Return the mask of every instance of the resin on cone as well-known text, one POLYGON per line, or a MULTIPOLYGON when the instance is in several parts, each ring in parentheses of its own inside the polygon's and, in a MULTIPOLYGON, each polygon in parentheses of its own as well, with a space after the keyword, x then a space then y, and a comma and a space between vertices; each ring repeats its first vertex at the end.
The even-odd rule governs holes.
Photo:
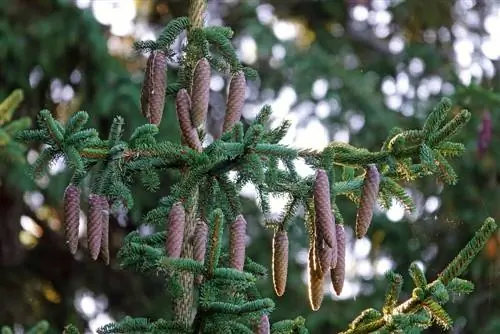
POLYGON ((230 258, 230 266, 238 270, 242 271, 243 269, 245 257, 246 237, 246 228, 247 222, 241 214, 236 217, 234 222, 230 228, 230 240, 229 244, 230 258))
POLYGON ((324 295, 323 286, 323 280, 324 276, 319 270, 314 268, 314 249, 310 247, 309 251, 308 272, 308 294, 311 307, 313 311, 317 311, 320 307, 323 300, 324 295))
POLYGON ((144 80, 141 93, 141 104, 142 114, 148 119, 149 123, 159 126, 161 121, 165 102, 166 86, 167 79, 165 70, 167 61, 167 57, 165 52, 161 50, 153 50, 148 58, 147 63, 144 80))
POLYGON ((210 83, 211 76, 210 65, 206 58, 201 58, 198 62, 195 68, 191 88, 191 117, 193 126, 197 128, 205 123, 207 115, 209 103, 210 83))
POLYGON ((196 130, 191 121, 190 111, 191 109, 191 101, 186 89, 180 89, 177 95, 176 102, 176 110, 182 136, 185 141, 189 147, 196 150, 200 152, 202 149, 201 143, 196 130))
POLYGON ((238 72, 232 76, 229 86, 229 91, 227 101, 227 105, 226 114, 224 120, 223 128, 223 132, 226 132, 232 129, 234 125, 240 120, 241 116, 242 108, 244 104, 246 92, 246 83, 245 76, 243 72, 238 72))
POLYGON ((330 248, 336 247, 335 242, 335 223, 331 208, 330 195, 330 187, 328 177, 325 170, 319 169, 316 174, 316 177, 314 185, 314 204, 316 216, 316 227, 319 231, 330 248))
POLYGON ((102 201, 99 195, 94 194, 90 194, 88 199, 89 205, 87 219, 87 234, 88 248, 92 259, 95 260, 97 259, 101 249, 102 235, 102 230, 103 226, 102 222, 103 218, 102 209, 102 201))
POLYGON ((179 258, 181 254, 184 234, 185 224, 185 211, 183 206, 181 202, 177 202, 173 204, 170 210, 168 218, 167 227, 166 243, 165 246, 167 256, 173 258, 179 258))
POLYGON ((102 211, 102 234, 100 251, 100 255, 106 265, 109 265, 110 260, 109 247, 109 205, 108 200, 105 196, 101 195, 100 198, 102 211))
POLYGON ((365 177, 362 188, 362 192, 359 207, 357 213, 355 229, 356 229, 356 237, 359 239, 363 238, 366 234, 372 220, 374 207, 376 203, 377 197, 379 190, 380 179, 380 175, 375 164, 370 164, 367 168, 365 177))
POLYGON ((337 249, 338 255, 336 267, 331 270, 331 279, 334 290, 338 296, 342 291, 343 287, 345 278, 345 252, 346 246, 345 231, 343 226, 339 224, 336 225, 337 239, 337 249))
POLYGON ((79 229, 80 209, 80 188, 73 184, 69 184, 65 191, 64 196, 64 212, 65 234, 67 244, 69 249, 72 254, 76 253, 78 246, 78 233, 79 229))
POLYGON ((289 243, 288 239, 287 232, 283 230, 277 230, 274 234, 272 244, 272 258, 273 280, 274 288, 277 296, 282 296, 285 291, 287 279, 289 243))

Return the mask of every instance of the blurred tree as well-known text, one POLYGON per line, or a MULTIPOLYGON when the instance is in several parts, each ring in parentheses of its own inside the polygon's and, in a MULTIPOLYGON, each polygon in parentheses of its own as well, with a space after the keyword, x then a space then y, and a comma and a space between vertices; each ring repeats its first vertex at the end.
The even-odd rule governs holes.
MULTIPOLYGON (((257 69, 262 77, 250 88, 244 117, 251 119, 263 102, 271 102, 279 115, 291 118, 296 126, 288 142, 294 141, 299 145, 320 147, 330 140, 349 140, 352 144, 373 149, 379 148, 392 127, 412 128, 421 125, 423 117, 441 96, 448 96, 473 113, 472 121, 459 138, 469 148, 462 162, 455 164, 460 181, 453 189, 425 180, 408 190, 418 203, 417 214, 401 218, 395 208, 377 216, 366 240, 350 242, 353 259, 348 275, 353 291, 343 300, 327 300, 321 310, 308 316, 308 326, 313 333, 338 331, 361 310, 383 301, 384 282, 379 272, 390 264, 397 272, 404 272, 412 260, 420 259, 430 277, 434 276, 465 243, 483 217, 490 215, 498 220, 500 212, 495 202, 498 197, 498 139, 494 131, 487 151, 479 159, 476 151, 479 127, 485 109, 490 112, 493 129, 499 120, 499 81, 498 22, 498 2, 485 0, 331 1, 215 1, 209 3, 210 22, 221 20, 236 31, 235 41, 243 61, 257 69), (303 129, 317 130, 317 137, 311 138, 303 129)), ((111 117, 119 113, 127 117, 127 130, 145 122, 139 114, 138 85, 145 60, 129 53, 136 35, 115 36, 110 27, 98 25, 90 10, 81 10, 68 1, 4 1, 0 2, 0 100, 16 88, 23 88, 26 98, 17 115, 33 116, 42 106, 56 111, 61 119, 80 109, 89 110, 98 130, 108 130, 111 117)), ((13 302, 0 306, 0 323, 34 323, 43 317, 59 330, 68 322, 82 324, 95 316, 76 311, 73 305, 76 294, 84 288, 108 298, 108 313, 117 318, 124 314, 154 317, 156 306, 167 301, 154 299, 162 283, 152 279, 147 282, 131 274, 89 263, 85 256, 71 257, 64 248, 60 225, 61 197, 69 176, 55 168, 53 177, 31 184, 20 168, 1 167, 0 204, 3 220, 0 226, 0 271, 0 297, 13 302), (30 245, 22 245, 19 237, 21 216, 29 217, 43 229, 43 235, 30 245)), ((465 302, 449 305, 450 313, 456 320, 454 331, 462 333, 497 333, 500 329, 495 312, 500 306, 499 289, 493 285, 500 275, 500 234, 491 239, 482 259, 473 263, 467 277, 476 283, 476 291, 465 302)), ((307 303, 295 303, 307 299, 302 277, 305 261, 303 230, 291 230, 291 254, 296 254, 297 262, 291 262, 288 293, 278 301, 273 321, 308 313, 307 303)), ((138 0, 135 28, 158 30, 173 17, 187 14, 184 0, 138 0)), ((144 192, 125 226, 112 219, 113 250, 118 248, 125 233, 157 199, 144 192)), ((250 256, 262 263, 269 263, 269 254, 261 250, 270 244, 271 234, 252 225, 250 256)), ((162 123, 161 135, 171 138, 177 137, 177 127, 167 120, 162 123)), ((215 76, 212 85, 213 100, 223 100, 221 77, 215 76)), ((355 221, 355 207, 341 202, 347 221, 355 221)), ((257 215, 253 201, 248 200, 247 215, 257 215)), ((33 147, 27 155, 31 162, 39 148, 33 147)), ((94 8, 104 2, 117 3, 116 1, 92 1, 94 8)), ((271 292, 271 283, 263 285, 271 292)), ((175 117, 172 110, 166 117, 175 117)))

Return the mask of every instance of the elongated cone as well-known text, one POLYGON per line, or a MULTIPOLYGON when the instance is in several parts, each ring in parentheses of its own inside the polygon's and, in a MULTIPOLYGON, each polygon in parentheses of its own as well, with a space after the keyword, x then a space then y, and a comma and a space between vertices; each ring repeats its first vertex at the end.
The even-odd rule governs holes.
POLYGON ((244 103, 246 91, 246 82, 245 77, 243 72, 238 72, 232 76, 229 86, 229 91, 227 101, 227 108, 223 126, 223 132, 231 130, 235 123, 239 121, 241 117, 242 108, 244 103))
POLYGON ((315 249, 316 253, 316 257, 318 258, 319 269, 324 276, 329 270, 330 270, 332 261, 332 249, 325 243, 323 239, 316 241, 315 249))
POLYGON ((186 89, 180 89, 177 95, 176 102, 176 110, 179 123, 182 135, 184 139, 189 147, 198 151, 201 151, 202 149, 201 143, 199 139, 198 134, 191 121, 190 111, 191 109, 191 101, 186 89))
POLYGON ((359 207, 357 212, 356 223, 356 237, 359 239, 363 238, 366 234, 372 220, 374 207, 376 203, 377 197, 379 191, 380 177, 379 173, 375 164, 371 164, 367 167, 365 179, 363 183, 362 192, 359 207))
POLYGON ((64 212, 65 232, 66 240, 69 249, 72 254, 76 253, 78 246, 78 238, 80 211, 80 190, 77 186, 73 184, 69 184, 65 191, 64 198, 64 212))
POLYGON ((245 257, 246 235, 246 227, 247 223, 243 216, 244 215, 239 214, 236 218, 230 229, 230 241, 229 245, 230 257, 230 266, 238 270, 242 271, 243 269, 245 257))
POLYGON ((269 334, 270 332, 270 324, 269 319, 267 315, 262 315, 260 320, 259 325, 257 329, 256 334, 269 334))
POLYGON ((319 169, 317 172, 314 187, 314 201, 316 217, 316 227, 323 237, 328 246, 331 248, 335 248, 335 223, 331 208, 330 195, 330 187, 328 177, 324 169, 319 169))
POLYGON ((277 230, 274 234, 272 243, 273 249, 272 258, 273 280, 274 288, 277 296, 282 296, 285 291, 287 279, 288 261, 289 243, 288 239, 287 232, 282 230, 277 230))
POLYGON ((166 242, 165 247, 167 256, 173 258, 179 258, 181 254, 185 225, 185 211, 183 206, 181 202, 177 202, 173 204, 170 210, 168 218, 167 229, 166 242))
POLYGON ((323 299, 324 294, 323 287, 323 280, 324 276, 319 270, 314 268, 314 249, 310 247, 309 252, 308 275, 308 290, 310 305, 313 311, 317 311, 320 307, 323 299))
POLYGON ((337 295, 340 295, 341 291, 342 291, 345 278, 345 252, 346 244, 345 235, 345 231, 343 226, 339 224, 336 225, 337 239, 337 243, 338 257, 336 267, 333 269, 331 269, 331 279, 333 287, 337 295))
POLYGON ((195 67, 191 89, 191 102, 192 100, 191 117, 194 128, 197 128, 205 122, 207 115, 209 102, 210 84, 211 75, 210 70, 210 65, 206 58, 201 58, 195 67))
POLYGON ((109 265, 110 260, 109 247, 109 209, 110 211, 108 200, 106 197, 101 195, 100 197, 102 212, 101 210, 102 216, 102 234, 100 251, 100 255, 106 265, 109 265))
POLYGON ((90 194, 88 200, 89 204, 87 222, 87 232, 88 248, 92 259, 96 260, 100 252, 102 239, 102 202, 100 196, 95 194, 90 194))
POLYGON ((141 105, 142 113, 148 120, 152 124, 159 125, 161 121, 165 102, 166 86, 167 79, 165 70, 167 61, 167 57, 164 51, 160 50, 153 50, 148 59, 141 94, 141 105))
MULTIPOLYGON (((194 236, 193 255, 193 259, 201 263, 204 263, 207 246, 208 234, 209 231, 208 226, 204 221, 198 219, 195 229, 194 236)), ((195 279, 198 284, 202 282, 202 275, 197 275, 195 279)))

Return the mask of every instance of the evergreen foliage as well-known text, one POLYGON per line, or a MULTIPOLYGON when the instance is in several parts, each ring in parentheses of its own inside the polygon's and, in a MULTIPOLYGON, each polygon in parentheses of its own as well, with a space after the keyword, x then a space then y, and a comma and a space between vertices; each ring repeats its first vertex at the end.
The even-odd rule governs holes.
MULTIPOLYGON (((272 113, 271 106, 264 106, 255 120, 247 126, 239 121, 241 110, 238 94, 230 94, 222 135, 206 145, 206 132, 192 123, 191 104, 198 91, 190 91, 194 85, 196 65, 205 58, 213 69, 231 76, 241 86, 243 72, 247 79, 256 78, 255 72, 241 65, 230 42, 232 32, 228 27, 199 27, 204 1, 194 0, 191 5, 190 16, 172 20, 165 28, 156 42, 148 41, 135 44, 138 51, 162 50, 172 55, 171 44, 183 30, 188 30, 188 43, 179 61, 180 71, 179 80, 165 87, 165 95, 177 95, 177 113, 183 138, 182 144, 157 139, 159 121, 137 127, 128 139, 123 138, 124 119, 119 115, 114 118, 106 138, 93 128, 84 128, 90 116, 84 111, 76 112, 64 123, 56 119, 49 110, 42 110, 37 118, 38 129, 21 131, 17 137, 21 142, 37 141, 47 145, 32 166, 33 178, 43 176, 51 162, 62 156, 72 171, 71 186, 90 189, 89 204, 100 225, 105 213, 118 214, 121 208, 131 209, 134 205, 133 185, 139 179, 147 191, 156 192, 160 185, 160 174, 166 170, 178 171, 182 176, 171 188, 169 195, 161 199, 156 208, 145 214, 141 224, 167 228, 144 237, 135 231, 128 234, 119 253, 122 268, 164 276, 166 283, 166 294, 175 302, 171 315, 163 319, 127 318, 99 329, 99 333, 219 333, 224 332, 255 333, 264 317, 271 315, 275 307, 273 300, 260 295, 256 283, 268 274, 266 269, 244 255, 246 221, 241 214, 241 203, 238 193, 249 182, 257 189, 263 214, 269 218, 269 195, 288 195, 290 199, 279 219, 268 219, 266 226, 278 234, 289 230, 300 207, 306 210, 305 224, 309 245, 310 296, 312 309, 317 310, 321 304, 325 273, 336 267, 337 259, 322 265, 318 246, 334 249, 337 242, 334 236, 338 226, 345 223, 336 198, 346 197, 358 206, 366 218, 363 235, 370 222, 374 198, 367 203, 366 185, 374 181, 370 177, 376 169, 377 186, 371 188, 370 194, 386 209, 394 198, 411 211, 415 208, 412 200, 399 183, 433 175, 446 184, 454 185, 459 179, 448 159, 462 155, 465 146, 451 139, 470 121, 471 113, 465 109, 451 116, 451 100, 443 99, 429 115, 421 128, 408 130, 393 129, 379 151, 373 151, 334 141, 322 151, 298 149, 280 144, 288 129, 288 122, 272 129, 267 126, 272 113), (194 230, 200 220, 209 227, 204 261, 193 259, 194 230), (321 183, 312 176, 300 177, 293 166, 299 158, 323 176, 321 183), (225 244, 225 234, 230 234, 229 246, 225 244), (103 201, 112 204, 108 209, 103 201)), ((403 277, 390 271, 386 276, 389 284, 382 310, 366 309, 351 323, 345 333, 414 333, 436 324, 445 329, 451 328, 452 320, 443 307, 451 293, 471 293, 473 285, 459 277, 498 227, 489 217, 473 238, 433 282, 428 283, 424 274, 416 264, 412 264, 409 271, 415 285, 411 298, 398 304, 403 277)), ((4 127, 21 95, 16 91, 0 107, 3 133, 7 134, 6 148, 17 131, 28 127, 30 122, 12 121, 4 127)), ((267 331, 274 333, 307 333, 305 318, 274 322, 267 331)), ((30 331, 41 333, 49 329, 47 322, 41 322, 30 331)), ((94 260, 102 249, 89 241, 89 249, 94 260)), ((78 332, 74 327, 68 327, 66 333, 78 332)), ((1 333, 9 333, 10 329, 4 326, 1 333)), ((281 296, 284 287, 275 290, 281 296)))

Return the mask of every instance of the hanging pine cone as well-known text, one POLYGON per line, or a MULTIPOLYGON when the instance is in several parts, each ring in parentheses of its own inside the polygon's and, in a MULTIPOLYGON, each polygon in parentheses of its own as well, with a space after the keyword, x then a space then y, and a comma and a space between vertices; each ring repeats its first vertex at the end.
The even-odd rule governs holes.
POLYGON ((181 129, 181 133, 184 139, 189 147, 198 151, 201 152, 202 148, 196 129, 192 125, 190 113, 191 107, 191 101, 186 89, 180 89, 177 95, 176 102, 176 110, 179 123, 181 129))
POLYGON ((77 250, 78 246, 79 219, 80 217, 80 190, 77 186, 73 184, 69 184, 65 190, 64 199, 64 212, 65 234, 67 244, 71 254, 75 254, 77 250))
POLYGON ((102 216, 102 234, 100 251, 100 255, 106 265, 109 265, 110 260, 109 247, 109 209, 110 211, 108 200, 105 196, 101 195, 100 197, 102 212, 101 210, 102 216))
POLYGON ((320 307, 324 296, 323 285, 323 280, 324 276, 319 270, 314 268, 314 249, 310 247, 309 251, 308 274, 308 293, 309 297, 310 305, 313 311, 317 311, 320 307))
POLYGON ((142 114, 148 119, 149 123, 159 126, 161 121, 165 102, 166 86, 167 77, 165 69, 167 61, 167 57, 165 52, 161 50, 153 50, 148 59, 141 94, 141 104, 142 114))
POLYGON ((245 100, 246 90, 246 83, 245 76, 243 72, 238 72, 232 76, 229 86, 229 91, 227 101, 227 106, 225 118, 224 117, 223 132, 231 130, 235 123, 239 121, 241 117, 242 108, 245 100))
POLYGON ((363 238, 366 234, 372 220, 374 207, 376 203, 377 197, 379 190, 380 177, 379 173, 375 164, 370 164, 367 168, 365 179, 363 184, 361 197, 356 219, 356 237, 359 239, 363 238))
POLYGON ((324 169, 319 169, 316 174, 316 177, 314 185, 314 201, 316 217, 316 227, 323 237, 325 241, 330 248, 335 248, 335 223, 331 208, 330 195, 330 187, 328 177, 324 169))
POLYGON ((345 231, 343 226, 339 224, 336 225, 337 245, 338 257, 336 267, 333 269, 331 269, 331 279, 334 290, 338 296, 341 292, 342 291, 345 278, 345 252, 346 244, 345 235, 345 231))
POLYGON ((90 194, 88 200, 89 206, 88 210, 87 223, 87 234, 88 248, 92 259, 96 260, 100 252, 102 239, 102 231, 103 227, 102 222, 103 215, 102 214, 102 202, 100 196, 95 194, 90 194))
POLYGON ((209 62, 205 58, 201 58, 195 67, 191 89, 191 97, 192 105, 191 116, 193 127, 197 128, 205 122, 207 115, 209 102, 210 84, 211 75, 209 62))
MULTIPOLYGON (((203 220, 198 220, 196 225, 194 234, 193 251, 193 259, 203 264, 204 263, 207 246, 208 236, 209 229, 207 224, 203 220)), ((200 284, 202 280, 202 275, 197 275, 195 278, 196 284, 200 284)))
POLYGON ((259 334, 269 334, 270 332, 270 324, 269 319, 267 315, 262 315, 260 319, 259 325, 256 332, 254 333, 259 334))
POLYGON ((285 291, 287 279, 289 242, 288 239, 287 232, 283 230, 277 230, 274 234, 272 244, 273 253, 272 254, 272 260, 273 278, 274 288, 277 296, 282 296, 285 291))
POLYGON ((230 257, 230 267, 234 268, 238 270, 243 271, 244 264, 245 258, 246 236, 246 227, 247 223, 243 216, 244 215, 239 214, 236 218, 230 229, 230 241, 229 245, 230 257))
POLYGON ((171 208, 169 213, 167 227, 167 231, 165 247, 167 256, 173 258, 179 258, 181 254, 184 234, 185 222, 185 211, 183 206, 181 202, 175 202, 171 208))

